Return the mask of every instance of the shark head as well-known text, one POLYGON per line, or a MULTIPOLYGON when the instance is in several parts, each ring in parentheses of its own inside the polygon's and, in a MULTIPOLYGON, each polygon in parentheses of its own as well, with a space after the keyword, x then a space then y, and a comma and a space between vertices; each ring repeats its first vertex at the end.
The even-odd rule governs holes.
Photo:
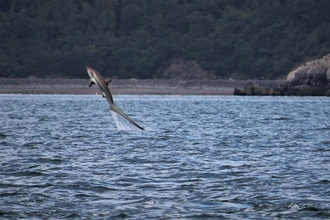
POLYGON ((96 75, 95 70, 89 67, 86 67, 87 71, 88 74, 91 79, 94 78, 95 78, 96 75))
POLYGON ((99 87, 100 90, 103 95, 103 97, 105 97, 109 103, 109 104, 113 103, 113 100, 108 84, 111 80, 112 79, 106 80, 96 71, 96 70, 92 68, 87 66, 87 68, 86 66, 87 72, 90 78, 89 87, 90 87, 95 84, 99 87))

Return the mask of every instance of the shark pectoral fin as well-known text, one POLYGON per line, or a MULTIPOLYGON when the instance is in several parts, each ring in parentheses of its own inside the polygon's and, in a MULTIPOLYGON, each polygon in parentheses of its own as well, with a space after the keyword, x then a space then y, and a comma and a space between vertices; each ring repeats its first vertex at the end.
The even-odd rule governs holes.
POLYGON ((107 85, 113 80, 111 79, 105 79, 104 81, 106 84, 107 85))
POLYGON ((145 129, 141 127, 136 123, 128 116, 118 107, 114 104, 111 104, 109 108, 109 110, 111 110, 117 113, 123 117, 135 126, 142 130, 143 130, 145 129))
POLYGON ((90 87, 94 84, 95 84, 91 79, 89 82, 89 87, 90 87))

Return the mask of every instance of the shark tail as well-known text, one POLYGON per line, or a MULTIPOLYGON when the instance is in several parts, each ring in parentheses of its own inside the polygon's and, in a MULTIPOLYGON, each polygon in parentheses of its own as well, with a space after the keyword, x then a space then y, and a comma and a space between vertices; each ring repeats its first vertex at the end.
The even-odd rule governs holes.
POLYGON ((126 119, 135 126, 142 130, 143 130, 145 129, 140 126, 135 122, 128 116, 118 107, 114 104, 111 104, 108 110, 111 110, 117 113, 126 119))

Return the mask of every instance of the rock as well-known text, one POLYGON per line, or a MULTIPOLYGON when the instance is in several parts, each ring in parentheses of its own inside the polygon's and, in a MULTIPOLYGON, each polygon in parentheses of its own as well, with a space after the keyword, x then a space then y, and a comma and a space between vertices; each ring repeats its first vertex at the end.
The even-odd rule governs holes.
POLYGON ((264 96, 269 95, 270 89, 270 88, 263 87, 253 83, 254 82, 248 82, 244 87, 244 89, 242 90, 237 88, 236 87, 234 91, 234 95, 253 95, 264 96))
POLYGON ((269 95, 274 96, 283 96, 285 94, 286 88, 284 85, 281 85, 273 89, 270 89, 269 94, 269 95))
POLYGON ((243 90, 236 88, 234 90, 234 95, 238 95, 243 96, 241 95, 246 95, 246 94, 243 90))
MULTIPOLYGON (((243 91, 247 95, 269 95, 276 96, 280 95, 297 96, 330 96, 330 54, 323 57, 323 58, 308 62, 305 64, 292 71, 288 75, 287 80, 284 84, 280 85, 275 88, 268 88, 259 86, 249 82, 245 85, 243 91)), ((238 90, 235 95, 240 95, 238 90)))
POLYGON ((326 75, 326 79, 328 86, 330 83, 330 69, 328 69, 326 75))
POLYGON ((254 84, 253 82, 248 82, 244 87, 243 91, 244 91, 246 95, 254 95, 254 90, 253 92, 254 84))
POLYGON ((271 88, 261 87, 263 86, 254 85, 253 89, 254 95, 262 96, 266 96, 269 95, 270 89, 271 88))
POLYGON ((329 85, 325 88, 324 93, 325 96, 330 96, 330 85, 329 85))
POLYGON ((285 95, 312 96, 323 96, 329 94, 328 89, 330 85, 330 54, 320 59, 315 60, 308 62, 305 64, 292 71, 288 74, 286 86, 286 90, 285 95))
POLYGON ((285 94, 285 95, 294 96, 322 96, 324 91, 325 90, 321 87, 315 87, 307 85, 300 85, 296 86, 288 86, 286 91, 285 94))

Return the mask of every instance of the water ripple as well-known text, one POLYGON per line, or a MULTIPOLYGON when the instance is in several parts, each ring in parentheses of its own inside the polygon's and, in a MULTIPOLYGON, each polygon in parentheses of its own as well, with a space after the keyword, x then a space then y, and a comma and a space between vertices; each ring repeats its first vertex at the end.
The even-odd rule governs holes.
POLYGON ((330 170, 329 122, 330 100, 326 98, 311 97, 241 97, 203 96, 115 96, 116 103, 147 131, 118 131, 112 117, 106 110, 108 104, 99 96, 11 95, 0 95, 0 124, 0 218, 9 219, 27 218, 32 219, 64 218, 75 219, 202 219, 260 219, 289 218, 325 219, 330 218, 330 170))

